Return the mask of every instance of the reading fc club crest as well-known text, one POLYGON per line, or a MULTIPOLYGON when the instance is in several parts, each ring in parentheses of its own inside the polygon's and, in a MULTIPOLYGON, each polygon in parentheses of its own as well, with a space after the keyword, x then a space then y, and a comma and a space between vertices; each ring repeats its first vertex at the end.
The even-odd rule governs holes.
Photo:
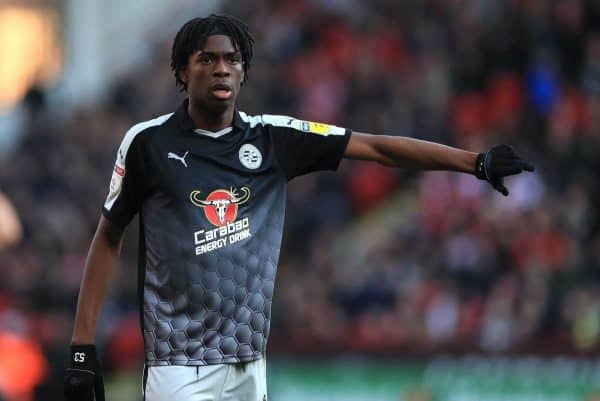
POLYGON ((258 149, 258 148, 251 144, 244 144, 239 151, 239 158, 242 165, 249 169, 256 169, 261 166, 262 160, 262 155, 258 149))

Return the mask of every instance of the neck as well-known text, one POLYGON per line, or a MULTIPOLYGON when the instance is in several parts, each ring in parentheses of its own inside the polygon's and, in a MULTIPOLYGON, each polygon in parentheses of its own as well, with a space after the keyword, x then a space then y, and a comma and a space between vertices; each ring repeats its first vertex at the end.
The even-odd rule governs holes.
POLYGON ((188 105, 188 113, 197 128, 212 132, 216 132, 231 126, 233 122, 233 114, 235 109, 233 105, 229 106, 224 111, 216 111, 203 107, 199 107, 194 104, 192 99, 190 98, 188 105))

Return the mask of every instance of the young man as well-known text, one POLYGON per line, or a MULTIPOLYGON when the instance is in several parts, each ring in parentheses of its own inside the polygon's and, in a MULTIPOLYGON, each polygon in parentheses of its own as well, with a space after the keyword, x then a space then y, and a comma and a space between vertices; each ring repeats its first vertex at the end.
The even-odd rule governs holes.
POLYGON ((384 165, 425 170, 449 170, 474 174, 507 196, 502 177, 534 168, 519 158, 509 145, 501 145, 479 154, 409 138, 364 134, 333 126, 274 115, 251 116, 235 109, 236 99, 251 64, 253 41, 244 23, 230 17, 213 15, 191 20, 183 26, 174 39, 171 64, 177 83, 189 96, 175 112, 136 125, 127 132, 120 147, 106 203, 87 260, 79 298, 71 349, 71 366, 64 381, 67 400, 104 400, 104 391, 94 344, 95 322, 114 266, 119 255, 123 230, 137 212, 140 216, 139 290, 143 336, 145 344, 144 396, 147 401, 239 400, 266 401, 265 352, 270 326, 271 304, 283 226, 286 183, 294 177, 318 170, 335 170, 342 157, 374 161, 384 165))

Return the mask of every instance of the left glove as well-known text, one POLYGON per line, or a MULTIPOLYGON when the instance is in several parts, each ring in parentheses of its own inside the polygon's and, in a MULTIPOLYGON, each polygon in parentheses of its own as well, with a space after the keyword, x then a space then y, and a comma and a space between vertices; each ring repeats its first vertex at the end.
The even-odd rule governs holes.
POLYGON ((501 144, 493 147, 485 153, 478 154, 476 161, 474 174, 477 178, 488 181, 494 188, 505 196, 508 196, 509 190, 504 186, 503 177, 511 175, 518 174, 524 171, 529 171, 531 172, 535 170, 533 164, 522 159, 516 153, 513 147, 505 144, 501 144))
POLYGON ((66 369, 64 384, 64 394, 67 401, 105 401, 104 385, 100 367, 96 354, 96 347, 93 345, 71 345, 71 353, 70 368, 66 369))

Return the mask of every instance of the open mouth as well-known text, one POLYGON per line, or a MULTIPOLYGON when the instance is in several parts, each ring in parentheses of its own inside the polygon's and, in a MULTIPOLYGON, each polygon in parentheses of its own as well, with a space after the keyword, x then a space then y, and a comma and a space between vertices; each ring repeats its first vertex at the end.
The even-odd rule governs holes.
POLYGON ((223 84, 218 84, 211 87, 211 91, 213 95, 214 96, 219 99, 224 100, 225 100, 229 99, 232 95, 232 91, 230 86, 223 84))

